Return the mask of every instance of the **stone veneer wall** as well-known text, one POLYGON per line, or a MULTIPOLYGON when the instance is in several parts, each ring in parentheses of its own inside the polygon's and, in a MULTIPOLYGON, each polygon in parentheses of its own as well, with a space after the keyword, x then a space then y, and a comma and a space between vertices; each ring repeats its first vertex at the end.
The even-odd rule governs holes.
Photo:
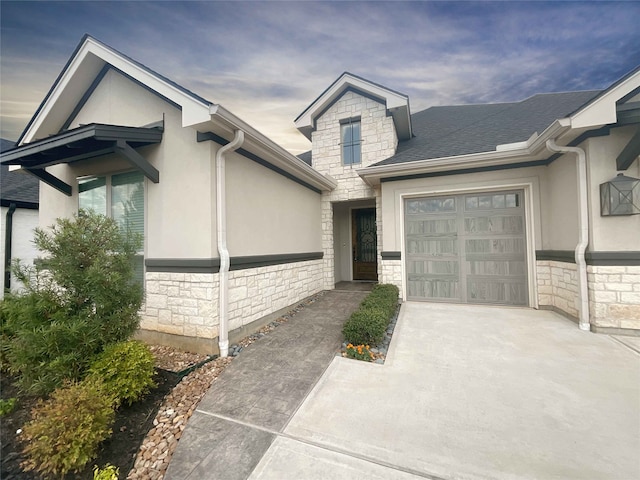
POLYGON ((323 260, 319 260, 290 263, 229 272, 229 329, 233 330, 246 325, 264 316, 289 306, 324 289, 322 276, 323 260))
POLYGON ((579 315, 577 269, 575 264, 563 262, 543 260, 536 261, 537 268, 538 303, 541 308, 550 307, 560 310, 573 319, 577 321, 579 315))
MULTIPOLYGON (((323 232, 322 241, 324 256, 324 266, 323 270, 324 288, 333 289, 335 281, 334 268, 333 202, 379 198, 381 189, 374 189, 365 183, 357 174, 356 170, 392 156, 395 152, 398 141, 392 117, 388 116, 384 104, 350 91, 346 93, 316 120, 316 129, 312 135, 312 157, 313 167, 321 173, 331 175, 339 185, 331 192, 323 194, 321 203, 323 232), (342 165, 340 120, 360 116, 362 141, 361 150, 361 164, 353 166, 342 165)), ((382 248, 380 232, 381 232, 381 221, 378 230, 378 253, 382 248)), ((377 201, 376 208, 380 209, 377 201)))
POLYGON ((390 284, 394 284, 399 288, 400 292, 400 296, 402 296, 402 286, 403 282, 402 271, 402 260, 390 260, 386 259, 381 261, 381 266, 379 275, 380 283, 390 284))
POLYGON ((640 266, 597 266, 589 265, 587 269, 591 323, 597 327, 610 328, 635 329, 640 330, 640 266))
POLYGON ((212 339, 218 336, 218 287, 219 283, 218 274, 206 273, 186 273, 146 272, 146 299, 141 316, 141 328, 162 333, 191 337, 195 337, 212 339))
MULTIPOLYGON (((146 300, 141 315, 141 329, 148 331, 193 338, 199 341, 215 339, 219 333, 218 302, 219 274, 190 273, 146 272, 146 300)), ((232 331, 295 303, 322 290, 323 286, 322 276, 323 260, 313 260, 246 269, 229 272, 229 330, 232 331)))

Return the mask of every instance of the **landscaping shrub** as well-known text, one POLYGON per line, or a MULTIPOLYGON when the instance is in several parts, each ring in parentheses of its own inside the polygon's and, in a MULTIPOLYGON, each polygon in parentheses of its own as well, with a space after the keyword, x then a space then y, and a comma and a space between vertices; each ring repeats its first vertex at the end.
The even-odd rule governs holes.
POLYGON ((363 301, 360 308, 371 308, 369 307, 380 308, 386 310, 390 319, 396 311, 399 291, 395 285, 387 284, 379 284, 374 287, 372 291, 363 301))
POLYGON ((134 282, 134 258, 140 244, 140 237, 124 234, 114 220, 92 213, 83 211, 72 219, 59 219, 50 231, 36 229, 34 242, 46 260, 34 269, 15 264, 13 271, 26 288, 22 294, 8 295, 2 307, 2 340, 8 341, 2 352, 8 362, 10 371, 18 377, 18 384, 25 393, 44 395, 61 385, 64 379, 78 380, 83 377, 92 359, 108 345, 128 339, 139 326, 138 312, 143 298, 142 287, 134 282))
POLYGON ((356 310, 344 324, 342 332, 346 340, 353 345, 371 344, 375 345, 382 340, 389 318, 386 310, 379 308, 372 308, 360 309, 356 310))
POLYGON ((89 378, 98 378, 103 382, 105 393, 112 399, 115 409, 125 402, 130 404, 138 400, 151 389, 155 386, 153 381, 154 369, 154 358, 148 347, 143 342, 133 340, 108 346, 99 356, 89 369, 89 378))
POLYGON ((374 287, 372 291, 363 301, 359 307, 344 324, 342 332, 346 339, 350 344, 357 345, 377 344, 382 340, 384 333, 389 321, 396 311, 398 298, 398 289, 395 285, 385 284, 379 284, 374 287))
POLYGON ((95 466, 93 476, 93 480, 118 480, 119 476, 119 469, 113 465, 107 464, 104 468, 100 469, 99 467, 95 466))
POLYGON ((45 476, 62 476, 71 471, 79 471, 90 461, 96 457, 99 444, 110 436, 114 417, 114 412, 109 398, 104 393, 101 382, 92 380, 74 384, 69 382, 62 388, 56 389, 48 401, 39 401, 32 411, 32 420, 25 425, 22 433, 25 444, 23 452, 27 459, 22 466, 27 470, 35 470, 45 476))

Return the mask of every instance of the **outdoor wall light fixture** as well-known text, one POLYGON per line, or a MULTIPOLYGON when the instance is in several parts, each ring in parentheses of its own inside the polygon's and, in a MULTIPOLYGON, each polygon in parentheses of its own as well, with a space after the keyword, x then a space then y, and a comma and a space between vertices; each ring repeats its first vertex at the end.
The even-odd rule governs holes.
POLYGON ((640 179, 625 176, 620 172, 615 178, 600 185, 601 216, 614 216, 640 214, 640 179))

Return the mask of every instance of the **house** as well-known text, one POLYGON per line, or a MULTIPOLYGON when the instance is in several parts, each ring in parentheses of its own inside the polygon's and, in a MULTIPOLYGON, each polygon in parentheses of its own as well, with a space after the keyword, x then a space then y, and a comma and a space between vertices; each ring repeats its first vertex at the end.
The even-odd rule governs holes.
POLYGON ((79 208, 91 208, 110 216, 145 235, 137 269, 147 291, 140 333, 153 341, 179 343, 196 350, 227 353, 229 338, 262 325, 268 317, 310 295, 344 281, 377 281, 399 285, 403 300, 501 305, 554 309, 593 331, 640 333, 640 222, 637 178, 640 174, 640 68, 605 90, 537 95, 521 102, 432 108, 411 114, 408 96, 350 73, 341 75, 295 119, 296 128, 312 142, 311 152, 295 157, 220 105, 207 101, 92 37, 85 36, 20 137, 17 148, 2 155, 2 163, 23 169, 40 178, 40 226, 50 226, 56 217, 73 215, 79 208), (608 200, 601 205, 601 187, 608 200))
MULTIPOLYGON (((13 259, 19 259, 25 264, 32 264, 38 253, 32 241, 33 237, 33 231, 38 225, 38 209, 39 183, 36 178, 23 172, 9 172, 8 165, 0 165, 0 258, 3 263, 3 274, 0 279, 0 300, 4 297, 5 289, 16 291, 20 286, 19 282, 11 272, 11 267, 13 259)), ((1 138, 0 151, 1 153, 14 147, 14 143, 1 138)))

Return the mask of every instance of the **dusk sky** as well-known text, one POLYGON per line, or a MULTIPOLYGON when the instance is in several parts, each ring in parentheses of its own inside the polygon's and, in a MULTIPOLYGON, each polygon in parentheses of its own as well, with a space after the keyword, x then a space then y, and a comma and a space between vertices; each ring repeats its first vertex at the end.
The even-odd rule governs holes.
POLYGON ((640 64, 640 2, 259 2, 14 2, 0 1, 0 117, 2 138, 16 141, 85 32, 209 100, 222 105, 295 154, 308 150, 311 144, 294 128, 293 120, 345 70, 409 95, 412 113, 436 105, 515 101, 540 92, 598 89, 606 87, 640 64))

